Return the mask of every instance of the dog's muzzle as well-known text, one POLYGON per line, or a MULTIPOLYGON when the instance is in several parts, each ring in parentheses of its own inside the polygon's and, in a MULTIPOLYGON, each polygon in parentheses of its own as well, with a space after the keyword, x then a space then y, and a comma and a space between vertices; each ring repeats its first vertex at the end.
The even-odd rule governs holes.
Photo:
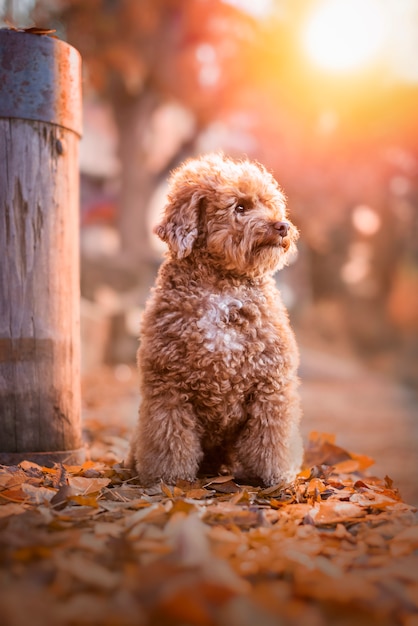
POLYGON ((283 238, 287 236, 290 226, 289 222, 279 221, 273 224, 274 229, 277 230, 279 235, 283 238))

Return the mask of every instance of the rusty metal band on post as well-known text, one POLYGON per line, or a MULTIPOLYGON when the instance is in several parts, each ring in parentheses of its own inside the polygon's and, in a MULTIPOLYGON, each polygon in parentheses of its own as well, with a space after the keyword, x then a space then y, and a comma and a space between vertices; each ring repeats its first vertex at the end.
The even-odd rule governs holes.
POLYGON ((80 75, 81 71, 81 57, 77 50, 63 41, 43 35, 39 35, 6 29, 0 29, 0 118, 15 118, 45 122, 61 126, 81 136, 82 132, 80 75))

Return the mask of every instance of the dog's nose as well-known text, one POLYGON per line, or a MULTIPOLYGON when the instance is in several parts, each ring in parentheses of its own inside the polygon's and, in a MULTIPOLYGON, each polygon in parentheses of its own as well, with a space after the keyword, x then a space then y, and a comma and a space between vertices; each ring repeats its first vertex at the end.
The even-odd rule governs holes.
POLYGON ((288 233, 290 225, 287 222, 279 221, 275 223, 274 222, 274 227, 279 233, 282 237, 286 237, 288 233))

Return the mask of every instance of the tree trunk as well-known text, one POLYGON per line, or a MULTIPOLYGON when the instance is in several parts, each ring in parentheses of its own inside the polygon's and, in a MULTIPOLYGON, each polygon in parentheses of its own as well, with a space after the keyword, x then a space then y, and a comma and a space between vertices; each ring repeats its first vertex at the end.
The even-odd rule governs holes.
POLYGON ((71 85, 70 75, 79 74, 79 57, 75 50, 57 40, 6 31, 1 34, 2 56, 0 84, 9 89, 0 105, 0 217, 0 463, 13 464, 27 458, 46 465, 55 462, 79 462, 85 457, 81 439, 80 382, 78 203, 78 150, 80 111, 65 113, 73 95, 66 92, 71 85), (39 91, 45 95, 44 101, 39 104, 39 91), (43 84, 36 78, 39 71, 43 84), (18 110, 23 100, 25 109, 18 110))
POLYGON ((122 245, 122 255, 127 265, 131 269, 140 266, 143 272, 147 265, 155 266, 158 258, 150 243, 148 219, 148 208, 151 197, 156 188, 157 174, 149 169, 147 164, 146 134, 150 123, 151 117, 158 104, 158 97, 151 91, 145 93, 139 98, 126 98, 113 101, 115 118, 119 133, 119 151, 122 167, 119 225, 122 245))

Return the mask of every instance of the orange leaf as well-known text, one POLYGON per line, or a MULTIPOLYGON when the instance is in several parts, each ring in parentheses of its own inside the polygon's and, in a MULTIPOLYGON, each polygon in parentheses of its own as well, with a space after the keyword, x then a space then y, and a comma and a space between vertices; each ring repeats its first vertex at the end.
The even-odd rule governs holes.
POLYGON ((86 470, 96 468, 94 467, 98 464, 94 462, 89 460, 90 461, 86 461, 81 465, 71 465, 63 464, 63 466, 69 474, 76 474, 84 472, 86 470))
POLYGON ((317 431, 311 431, 309 435, 309 441, 310 441, 321 444, 327 442, 333 444, 335 444, 335 440, 336 440, 335 434, 319 432, 317 431))
POLYGON ((352 453, 350 451, 350 456, 359 463, 359 471, 363 471, 368 468, 374 464, 374 459, 368 456, 352 453))
POLYGON ((13 502, 22 502, 26 500, 27 499, 27 495, 26 494, 21 488, 16 488, 18 489, 7 489, 3 491, 0 493, 0 497, 6 500, 13 502))
POLYGON ((214 492, 201 488, 196 488, 198 489, 192 489, 186 492, 186 497, 192 499, 196 499, 198 500, 207 498, 211 496, 214 492))
POLYGON ((169 597, 165 597, 158 608, 158 613, 163 618, 169 618, 171 623, 181 623, 194 624, 197 626, 213 626, 213 620, 206 604, 202 599, 201 594, 196 593, 196 590, 188 588, 186 589, 180 589, 169 597))
POLYGON ((315 525, 320 524, 335 524, 355 518, 366 516, 366 510, 357 504, 349 502, 332 501, 320 502, 318 513, 314 516, 312 516, 314 519, 315 525))
POLYGON ((358 471, 360 467, 359 460, 349 459, 335 464, 333 467, 333 472, 338 473, 352 473, 358 471))
POLYGON ((170 487, 163 482, 161 480, 161 490, 164 495, 169 498, 173 498, 173 493, 170 487))
POLYGON ((77 495, 73 495, 69 497, 69 499, 77 504, 84 506, 89 506, 94 508, 98 508, 98 506, 97 497, 93 496, 77 495))
POLYGON ((51 550, 49 547, 38 545, 40 546, 31 546, 23 547, 15 551, 13 555, 13 558, 18 561, 26 562, 34 560, 42 559, 46 559, 50 558, 51 554, 51 550))
POLYGON ((322 480, 321 480, 317 478, 313 478, 309 483, 307 489, 307 495, 311 495, 315 493, 315 491, 322 492, 326 489, 326 487, 322 480))

